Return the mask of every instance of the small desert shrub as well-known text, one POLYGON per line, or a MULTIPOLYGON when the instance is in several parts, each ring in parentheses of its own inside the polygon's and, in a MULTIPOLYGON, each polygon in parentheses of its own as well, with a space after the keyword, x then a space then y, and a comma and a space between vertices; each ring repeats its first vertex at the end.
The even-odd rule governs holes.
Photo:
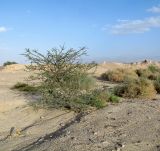
POLYGON ((14 62, 8 61, 4 63, 3 66, 12 65, 13 64, 17 64, 17 62, 14 62))
POLYGON ((115 91, 114 89, 116 95, 123 97, 130 98, 146 98, 151 99, 149 98, 154 98, 156 94, 156 91, 154 87, 153 82, 145 78, 140 78, 138 79, 127 79, 124 83, 119 86, 115 87, 115 91))
POLYGON ((81 106, 85 105, 82 100, 83 95, 89 94, 95 86, 95 81, 88 73, 89 70, 96 66, 96 64, 92 62, 93 63, 84 63, 80 62, 82 56, 86 55, 86 48, 81 48, 78 50, 73 49, 73 48, 67 50, 66 51, 64 47, 59 47, 61 48, 54 48, 48 51, 45 55, 40 53, 36 50, 25 49, 27 50, 24 54, 24 56, 30 61, 30 65, 26 67, 28 70, 38 74, 33 75, 31 80, 36 80, 38 79, 40 83, 41 102, 49 107, 54 107, 56 108, 63 107, 74 110, 81 107, 81 106))
POLYGON ((24 83, 19 82, 15 84, 12 88, 12 89, 16 89, 20 91, 31 93, 35 93, 38 92, 39 87, 34 86, 24 83))
POLYGON ((102 74, 101 77, 101 79, 113 82, 122 82, 128 77, 132 77, 137 78, 137 74, 132 70, 124 69, 115 69, 117 70, 109 71, 107 72, 102 74))
POLYGON ((113 94, 110 94, 109 99, 108 101, 114 103, 118 103, 120 100, 121 99, 117 96, 113 94))
POLYGON ((157 92, 158 93, 160 94, 160 76, 158 77, 157 78, 154 82, 154 85, 157 92))
MULTIPOLYGON (((70 100, 68 100, 63 101, 65 100, 63 99, 58 99, 53 102, 53 101, 45 103, 44 105, 47 105, 49 107, 60 108, 58 107, 70 109, 75 111, 77 112, 87 109, 89 107, 94 107, 98 109, 105 107, 110 100, 111 103, 113 99, 111 99, 109 100, 110 97, 108 93, 107 92, 107 91, 98 90, 94 90, 89 93, 86 93, 78 97, 68 99, 70 100)), ((117 103, 115 102, 113 101, 113 103, 117 103)))
POLYGON ((91 94, 84 95, 83 98, 82 96, 84 103, 84 104, 92 106, 98 108, 98 109, 101 108, 105 107, 107 105, 108 95, 108 94, 98 90, 93 91, 91 94))
POLYGON ((117 103, 119 102, 120 98, 117 96, 111 93, 107 90, 102 90, 98 89, 100 90, 94 90, 92 93, 85 96, 84 96, 83 100, 85 100, 85 104, 90 105, 97 108, 101 108, 106 106, 108 102, 117 103))
POLYGON ((153 73, 155 73, 160 72, 160 68, 157 66, 153 64, 148 66, 148 70, 152 72, 153 73))
POLYGON ((160 75, 160 71, 159 67, 158 67, 154 65, 149 65, 151 66, 147 66, 149 67, 145 69, 138 69, 137 68, 136 73, 139 77, 143 77, 151 80, 156 80, 159 75, 160 75))
POLYGON ((138 77, 142 77, 147 78, 153 73, 149 70, 147 69, 138 69, 137 68, 136 73, 138 76, 138 77))
POLYGON ((79 81, 78 84, 80 89, 83 90, 89 91, 90 90, 94 88, 96 84, 96 82, 95 78, 91 77, 93 76, 85 75, 86 74, 80 76, 82 77, 79 77, 79 81))

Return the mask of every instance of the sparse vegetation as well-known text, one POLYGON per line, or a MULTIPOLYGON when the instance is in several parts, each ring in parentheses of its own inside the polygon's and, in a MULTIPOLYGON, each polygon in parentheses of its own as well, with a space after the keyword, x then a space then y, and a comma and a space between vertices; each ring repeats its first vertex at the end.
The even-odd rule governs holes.
MULTIPOLYGON (((49 51, 48 51, 46 55, 44 55, 35 50, 26 49, 25 55, 31 63, 27 68, 29 71, 33 71, 37 73, 32 76, 32 80, 36 80, 38 79, 41 86, 39 90, 40 90, 42 97, 41 103, 42 102, 46 105, 50 107, 64 107, 74 109, 79 108, 84 104, 93 106, 92 105, 94 104, 91 100, 88 104, 87 100, 83 100, 82 98, 88 94, 91 94, 95 86, 95 81, 92 77, 88 75, 88 71, 97 65, 94 63, 81 63, 80 60, 81 56, 86 55, 86 48, 82 48, 78 50, 73 49, 65 50, 64 46, 59 49, 55 48, 49 51)), ((99 108, 101 103, 97 101, 97 108, 99 108)))
POLYGON ((117 103, 119 103, 120 99, 117 95, 113 94, 110 94, 108 102, 117 103))
POLYGON ((20 91, 31 93, 35 93, 38 92, 39 88, 38 86, 35 86, 24 83, 20 82, 16 83, 12 88, 12 89, 16 89, 20 91))
POLYGON ((113 82, 124 82, 126 78, 130 77, 134 78, 138 78, 137 77, 136 73, 132 70, 124 69, 115 69, 117 70, 109 71, 107 72, 102 74, 101 77, 101 79, 113 82))
POLYGON ((158 67, 154 65, 149 65, 151 66, 147 66, 149 67, 145 69, 138 69, 137 68, 136 73, 139 77, 143 77, 151 80, 156 80, 159 75, 160 75, 160 71, 159 67, 158 67))
POLYGON ((101 75, 101 79, 109 81, 121 83, 119 85, 115 87, 114 91, 114 95, 115 94, 121 97, 130 98, 154 98, 156 94, 156 93, 160 93, 160 68, 157 66, 153 64, 151 65, 150 65, 146 68, 140 68, 135 70, 127 69, 118 69, 104 73, 101 75))
POLYGON ((107 105, 108 102, 117 103, 119 102, 120 98, 117 96, 111 93, 106 89, 102 90, 100 89, 96 89, 90 94, 86 94, 88 95, 83 96, 83 100, 85 101, 85 104, 90 105, 97 108, 101 108, 107 105))
POLYGON ((150 99, 155 98, 156 92, 155 88, 154 87, 153 82, 145 78, 141 78, 137 79, 126 79, 126 81, 124 81, 124 83, 119 86, 115 87, 115 94, 122 97, 129 98, 146 98, 150 99))
POLYGON ((3 66, 12 65, 13 64, 17 64, 17 62, 12 61, 14 62, 8 61, 4 63, 3 62, 3 66))
POLYGON ((152 64, 148 66, 148 70, 152 72, 153 73, 155 73, 160 72, 160 68, 157 66, 153 64, 152 64))
POLYGON ((158 77, 157 78, 154 82, 154 85, 157 92, 158 93, 160 94, 160 76, 158 77))

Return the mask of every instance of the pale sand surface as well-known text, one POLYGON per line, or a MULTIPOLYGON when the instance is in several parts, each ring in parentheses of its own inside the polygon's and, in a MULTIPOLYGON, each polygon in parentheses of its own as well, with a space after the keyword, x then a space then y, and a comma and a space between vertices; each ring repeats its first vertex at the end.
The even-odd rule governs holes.
MULTIPOLYGON (((113 151, 160 151, 160 99, 154 100, 125 100, 118 104, 109 106, 103 109, 89 113, 89 114, 73 120, 75 118, 76 114, 72 112, 53 109, 54 110, 47 110, 43 109, 35 110, 30 106, 28 104, 29 101, 35 101, 28 98, 20 92, 9 89, 17 82, 25 81, 23 80, 30 74, 24 71, 24 65, 17 65, 8 67, 0 71, 0 151, 28 151, 32 150, 41 151, 113 151), (12 128, 14 129, 12 135, 8 136, 12 128)), ((119 67, 127 68, 130 67, 136 68, 138 67, 116 63, 100 64, 95 74, 98 75, 108 70, 115 69, 119 67)), ((145 65, 137 65, 140 67, 145 67, 145 65)))
POLYGON ((29 100, 26 96, 19 92, 14 90, 11 90, 11 88, 15 83, 19 82, 23 82, 29 75, 29 73, 24 71, 24 65, 12 65, 5 68, 6 69, 0 71, 0 140, 5 138, 9 133, 11 128, 14 127, 16 131, 21 131, 22 129, 31 125, 34 125, 25 130, 19 137, 15 135, 19 135, 14 132, 13 141, 12 140, 8 138, 11 143, 9 143, 5 144, 5 141, 0 142, 0 151, 2 150, 3 151, 12 150, 14 145, 21 143, 21 141, 23 142, 26 138, 29 139, 37 138, 53 130, 53 131, 59 128, 60 124, 70 119, 74 116, 74 113, 72 112, 63 111, 54 109, 55 110, 47 110, 49 111, 43 109, 35 110, 30 105, 29 107, 28 102, 33 100, 29 100), (47 126, 46 128, 45 121, 47 121, 47 126), (22 136, 23 139, 21 139, 22 136))

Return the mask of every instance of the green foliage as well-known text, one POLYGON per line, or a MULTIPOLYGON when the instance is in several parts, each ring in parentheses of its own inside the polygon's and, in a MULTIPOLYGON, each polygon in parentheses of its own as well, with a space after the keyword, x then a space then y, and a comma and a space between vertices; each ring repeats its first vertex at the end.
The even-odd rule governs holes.
POLYGON ((109 97, 107 91, 98 90, 94 90, 91 94, 87 96, 86 100, 86 104, 93 106, 97 108, 101 108, 107 105, 108 97, 109 97))
POLYGON ((145 78, 141 78, 137 79, 127 79, 122 85, 118 86, 115 87, 115 94, 121 97, 134 98, 154 98, 156 94, 156 91, 154 87, 153 82, 145 78))
POLYGON ((78 50, 73 49, 65 50, 64 46, 59 48, 60 49, 54 48, 49 51, 48 50, 46 55, 44 55, 35 50, 26 49, 26 51, 24 55, 30 62, 31 64, 26 68, 30 71, 34 71, 35 75, 32 76, 32 80, 39 80, 40 84, 41 85, 40 90, 42 97, 43 103, 51 107, 59 107, 74 108, 78 107, 80 103, 79 102, 77 98, 81 98, 83 95, 88 93, 92 90, 95 85, 95 81, 92 77, 88 75, 88 71, 97 65, 94 63, 89 63, 85 64, 80 62, 80 57, 86 55, 86 48, 81 48, 78 50))
MULTIPOLYGON (((96 81, 93 77, 88 75, 89 74, 81 74, 83 75, 79 75, 78 80, 78 81, 75 85, 78 85, 79 89, 82 90, 88 91, 94 88, 95 86, 96 81)), ((73 86, 74 88, 74 83, 72 81, 73 86)))
POLYGON ((18 64, 15 62, 8 61, 4 63, 3 66, 11 65, 14 64, 18 64))
POLYGON ((40 87, 37 87, 24 83, 19 82, 15 84, 12 88, 12 89, 16 89, 20 91, 32 93, 34 93, 38 92, 39 88, 40 87))
POLYGON ((107 90, 103 90, 99 89, 97 91, 97 89, 95 90, 90 94, 83 96, 84 103, 88 105, 90 105, 97 108, 102 108, 106 106, 108 102, 117 103, 119 102, 120 98, 117 96, 111 93, 107 90))
POLYGON ((111 94, 108 101, 114 103, 119 103, 120 99, 119 97, 113 94, 111 94))

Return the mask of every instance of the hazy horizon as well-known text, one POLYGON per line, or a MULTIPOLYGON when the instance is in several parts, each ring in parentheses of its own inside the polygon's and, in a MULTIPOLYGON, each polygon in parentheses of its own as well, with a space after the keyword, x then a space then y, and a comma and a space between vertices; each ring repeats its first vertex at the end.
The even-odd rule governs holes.
POLYGON ((1 1, 0 10, 0 64, 6 61, 16 61, 20 63, 25 63, 25 58, 19 54, 24 54, 25 48, 36 49, 43 53, 47 50, 64 44, 68 48, 72 47, 77 48, 85 46, 88 48, 88 60, 103 61, 112 61, 129 62, 147 59, 156 60, 160 60, 160 47, 159 43, 160 35, 160 0, 152 0, 148 1, 144 0, 101 0, 47 0, 39 0, 38 2, 30 0, 23 1, 17 0, 12 1, 7 0, 1 1))

